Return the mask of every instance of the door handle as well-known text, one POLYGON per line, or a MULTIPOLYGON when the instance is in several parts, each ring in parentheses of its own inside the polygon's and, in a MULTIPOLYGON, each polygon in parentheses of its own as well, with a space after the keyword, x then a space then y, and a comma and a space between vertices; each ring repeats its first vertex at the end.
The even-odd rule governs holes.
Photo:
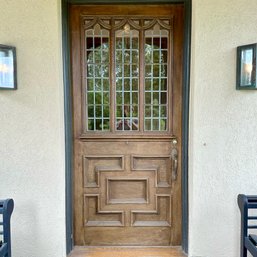
POLYGON ((172 181, 176 181, 177 180, 178 166, 178 151, 176 147, 175 147, 177 143, 177 141, 175 138, 172 142, 172 146, 173 145, 171 150, 171 154, 172 166, 171 177, 172 181))

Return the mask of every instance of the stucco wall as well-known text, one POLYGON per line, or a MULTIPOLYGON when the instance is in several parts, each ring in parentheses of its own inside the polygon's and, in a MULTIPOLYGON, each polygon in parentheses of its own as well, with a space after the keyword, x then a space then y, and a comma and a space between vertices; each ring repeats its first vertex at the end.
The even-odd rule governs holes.
POLYGON ((257 0, 193 0, 192 49, 190 128, 190 184, 189 188, 190 200, 190 229, 189 242, 190 256, 227 257, 239 257, 239 222, 240 218, 236 200, 238 193, 257 194, 257 138, 256 134, 257 124, 257 91, 235 91, 236 67, 236 46, 257 42, 257 0))
MULTIPOLYGON (((221 257, 239 257, 239 213, 236 200, 237 193, 256 194, 257 168, 257 142, 256 138, 257 118, 257 91, 235 91, 236 46, 250 43, 257 42, 257 0, 193 0, 192 47, 190 126, 190 138, 189 187, 190 207, 189 248, 190 256, 221 257)), ((65 203, 63 104, 60 13, 60 1, 50 0, 0 0, 0 43, 17 46, 18 68, 18 91, 0 91, 0 175, 0 198, 11 197, 15 199, 15 209, 12 220, 13 230, 13 257, 65 257, 65 203)))
POLYGON ((64 207, 65 199, 64 144, 62 67, 61 50, 61 26, 60 1, 50 0, 0 0, 0 44, 9 44, 17 47, 18 77, 18 91, 0 91, 0 198, 13 197, 15 202, 15 208, 12 219, 12 239, 13 257, 65 257, 65 211, 64 207))

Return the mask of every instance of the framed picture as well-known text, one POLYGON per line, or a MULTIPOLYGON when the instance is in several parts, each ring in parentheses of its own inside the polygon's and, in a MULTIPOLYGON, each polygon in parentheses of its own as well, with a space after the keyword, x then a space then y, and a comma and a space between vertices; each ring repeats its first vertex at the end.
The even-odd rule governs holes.
POLYGON ((11 46, 1 45, 0 43, 0 89, 13 89, 11 90, 17 89, 17 76, 16 57, 16 48, 11 46))
POLYGON ((257 44, 251 44, 249 45, 239 46, 237 49, 237 82, 236 89, 240 90, 245 89, 252 89, 256 90, 257 89, 256 78, 256 52, 257 44))

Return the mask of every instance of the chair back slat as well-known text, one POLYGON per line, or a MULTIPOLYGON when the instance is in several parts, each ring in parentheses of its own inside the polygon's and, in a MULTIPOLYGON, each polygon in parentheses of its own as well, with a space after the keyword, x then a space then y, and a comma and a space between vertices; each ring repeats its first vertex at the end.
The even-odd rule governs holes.
POLYGON ((254 245, 252 240, 251 239, 253 236, 255 239, 255 235, 250 235, 248 231, 252 231, 253 229, 257 229, 257 218, 256 214, 257 208, 257 196, 239 194, 238 197, 238 205, 240 209, 241 213, 241 242, 240 253, 240 257, 247 257, 247 252, 249 251, 253 256, 257 256, 257 250, 256 245, 254 245), (254 214, 252 213, 255 212, 254 214))
POLYGON ((14 201, 11 199, 7 199, 5 200, 0 200, 0 225, 0 234, 3 242, 1 247, 0 248, 0 257, 11 257, 11 241, 10 224, 10 220, 14 207, 14 201))

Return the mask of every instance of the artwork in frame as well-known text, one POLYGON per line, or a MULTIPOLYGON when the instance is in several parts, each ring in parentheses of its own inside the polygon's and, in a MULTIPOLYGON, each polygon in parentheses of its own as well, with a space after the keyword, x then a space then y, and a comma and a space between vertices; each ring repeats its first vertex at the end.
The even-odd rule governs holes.
POLYGON ((16 52, 16 48, 11 46, 3 45, 0 44, 0 89, 10 89, 12 90, 17 89, 17 79, 16 52))

